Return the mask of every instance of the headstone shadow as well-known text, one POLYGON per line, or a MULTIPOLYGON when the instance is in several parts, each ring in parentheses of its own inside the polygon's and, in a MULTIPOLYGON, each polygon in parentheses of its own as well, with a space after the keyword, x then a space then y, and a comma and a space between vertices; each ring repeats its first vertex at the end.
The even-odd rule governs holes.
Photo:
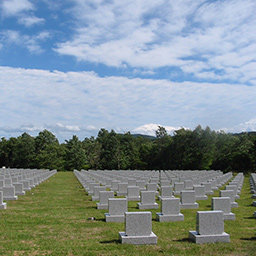
POLYGON ((256 241, 256 235, 255 237, 245 238, 240 238, 240 240, 249 241, 256 241))
POLYGON ((252 216, 250 217, 244 217, 244 219, 254 219, 256 218, 252 216))
POLYGON ((101 244, 119 244, 122 242, 118 239, 112 239, 114 240, 100 241, 101 244))
POLYGON ((190 242, 191 242, 188 237, 187 238, 177 239, 176 239, 172 241, 179 242, 187 242, 185 243, 190 242))

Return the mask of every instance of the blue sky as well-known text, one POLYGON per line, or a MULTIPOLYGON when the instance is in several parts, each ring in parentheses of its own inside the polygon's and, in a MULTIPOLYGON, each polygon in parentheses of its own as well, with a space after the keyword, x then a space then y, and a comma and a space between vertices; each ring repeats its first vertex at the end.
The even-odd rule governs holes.
POLYGON ((70 139, 74 133, 81 139, 97 134, 100 128, 122 132, 130 131, 134 133, 153 134, 158 125, 164 126, 169 133, 181 127, 193 129, 200 124, 203 128, 208 125, 211 129, 232 132, 250 131, 256 129, 256 32, 256 0, 196 0, 140 0, 134 1, 118 0, 0 0, 0 137, 18 136, 24 132, 35 135, 44 129, 51 131, 61 140, 70 139))

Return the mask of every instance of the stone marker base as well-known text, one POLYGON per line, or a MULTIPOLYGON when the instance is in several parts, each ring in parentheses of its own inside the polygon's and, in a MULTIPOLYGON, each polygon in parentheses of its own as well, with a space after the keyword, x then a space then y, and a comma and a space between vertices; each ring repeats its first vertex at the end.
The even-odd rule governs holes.
POLYGON ((240 199, 240 197, 241 196, 237 195, 236 194, 235 199, 240 199))
POLYGON ((184 215, 180 213, 181 214, 173 215, 164 215, 161 213, 156 213, 156 220, 160 222, 171 222, 180 221, 184 221, 184 215))
POLYGON ((256 201, 255 201, 251 204, 254 206, 256 206, 256 201))
POLYGON ((196 243, 196 244, 213 243, 229 243, 230 241, 230 235, 225 232, 221 233, 223 234, 211 235, 200 235, 195 231, 189 231, 189 240, 196 243))
POLYGON ((132 244, 136 245, 153 244, 157 244, 157 237, 152 231, 151 234, 148 236, 127 236, 125 232, 119 232, 119 236, 121 240, 122 244, 132 244))
POLYGON ((229 213, 225 214, 224 212, 223 216, 224 220, 235 220, 235 214, 233 213, 229 213))
POLYGON ((117 190, 117 196, 127 196, 127 192, 118 192, 117 190))
POLYGON ((207 200, 208 198, 206 195, 204 196, 196 196, 196 201, 199 200, 207 200))
POLYGON ((256 210, 254 213, 254 217, 256 218, 256 210))
POLYGON ((123 215, 111 215, 107 213, 105 213, 105 218, 106 222, 124 222, 125 220, 125 216, 123 215))
POLYGON ((253 199, 256 199, 256 194, 254 194, 250 197, 253 199))
POLYGON ((97 209, 108 209, 108 204, 103 204, 97 203, 97 209))
POLYGON ((177 196, 179 196, 181 193, 181 191, 174 191, 173 194, 177 196))
POLYGON ((13 196, 9 197, 5 197, 3 198, 6 202, 7 201, 17 200, 19 198, 16 196, 13 196))
POLYGON ((231 202, 231 208, 237 208, 238 207, 238 203, 236 202, 231 202))
POLYGON ((195 209, 199 208, 199 204, 197 203, 190 203, 192 204, 188 203, 186 204, 180 204, 180 208, 183 209, 195 209))
POLYGON ((99 196, 92 196, 92 201, 100 201, 99 196))
POLYGON ((211 195, 214 194, 214 191, 205 191, 206 196, 207 195, 211 195))
POLYGON ((21 195, 25 195, 25 192, 15 192, 15 195, 18 195, 16 196, 21 195))
POLYGON ((126 197, 127 201, 140 201, 140 197, 126 197))
POLYGON ((161 201, 163 199, 165 199, 168 198, 166 199, 170 198, 174 198, 174 196, 168 196, 170 197, 164 196, 166 197, 158 196, 158 200, 161 201))
POLYGON ((157 203, 151 204, 147 204, 137 203, 137 207, 141 210, 152 209, 158 209, 158 204, 157 203))
POLYGON ((7 208, 7 204, 6 203, 2 203, 1 205, 0 203, 0 209, 6 209, 7 208))

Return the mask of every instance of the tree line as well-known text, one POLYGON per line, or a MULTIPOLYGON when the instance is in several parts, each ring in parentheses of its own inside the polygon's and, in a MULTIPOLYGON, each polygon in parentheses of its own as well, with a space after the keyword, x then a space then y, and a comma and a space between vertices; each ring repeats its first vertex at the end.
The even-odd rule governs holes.
POLYGON ((233 134, 213 131, 208 127, 204 129, 199 125, 193 130, 183 128, 175 131, 173 135, 169 135, 164 127, 159 126, 155 137, 139 136, 133 135, 129 132, 123 134, 119 134, 112 130, 101 129, 96 137, 85 138, 82 142, 75 134, 70 140, 66 140, 61 144, 52 132, 44 130, 34 137, 25 132, 17 138, 13 137, 7 139, 3 137, 0 142, 0 166, 4 166, 12 168, 35 168, 56 169, 60 171, 69 171, 85 169, 132 170, 206 170, 210 169, 226 171, 240 171, 245 173, 254 171, 256 168, 256 132, 249 133, 233 134))

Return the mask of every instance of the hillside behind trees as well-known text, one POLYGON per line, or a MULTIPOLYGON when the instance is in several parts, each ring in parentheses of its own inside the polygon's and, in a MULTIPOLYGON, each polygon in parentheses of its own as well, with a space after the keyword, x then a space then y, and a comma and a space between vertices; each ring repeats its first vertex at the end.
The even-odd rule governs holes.
POLYGON ((155 137, 134 135, 129 132, 122 134, 118 134, 114 130, 108 131, 102 128, 96 137, 86 138, 82 141, 75 135, 70 139, 61 144, 52 132, 47 130, 43 130, 35 137, 25 133, 16 138, 12 137, 9 139, 1 138, 0 145, 0 166, 4 166, 14 168, 37 168, 56 169, 60 171, 69 171, 85 169, 134 170, 205 170, 212 169, 226 171, 253 172, 256 168, 256 132, 249 133, 233 134, 213 131, 208 127, 204 129, 199 125, 194 130, 182 129, 176 130, 172 136, 168 134, 164 127, 159 126, 155 137))

